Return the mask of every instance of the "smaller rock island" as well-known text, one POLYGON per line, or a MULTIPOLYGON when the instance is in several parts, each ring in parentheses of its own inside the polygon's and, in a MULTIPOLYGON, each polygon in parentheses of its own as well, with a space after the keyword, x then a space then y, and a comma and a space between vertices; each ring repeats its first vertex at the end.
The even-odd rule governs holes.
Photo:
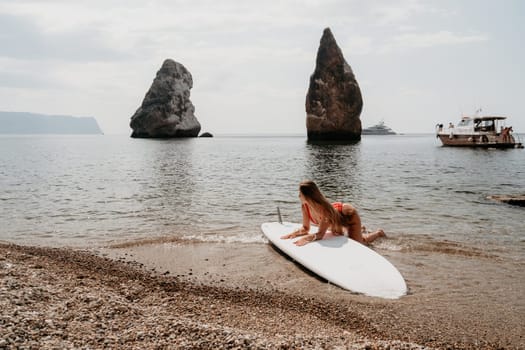
POLYGON ((141 105, 131 118, 130 126, 133 131, 131 137, 138 138, 166 138, 197 137, 200 131, 201 126, 194 114, 195 109, 190 99, 190 90, 193 86, 192 74, 181 64, 171 59, 166 59, 157 73, 155 78, 141 105))

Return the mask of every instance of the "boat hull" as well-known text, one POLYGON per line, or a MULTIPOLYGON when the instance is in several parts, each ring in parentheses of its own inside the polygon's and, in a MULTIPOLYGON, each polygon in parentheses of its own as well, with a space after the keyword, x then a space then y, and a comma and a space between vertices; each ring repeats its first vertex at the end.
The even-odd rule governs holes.
POLYGON ((373 131, 363 130, 362 133, 362 135, 395 135, 398 133, 391 131, 373 131))
POLYGON ((436 135, 440 140, 444 146, 459 147, 491 148, 499 148, 503 149, 510 148, 523 148, 523 145, 521 143, 517 143, 512 136, 508 136, 507 140, 503 140, 500 136, 492 135, 459 135, 441 134, 436 135))

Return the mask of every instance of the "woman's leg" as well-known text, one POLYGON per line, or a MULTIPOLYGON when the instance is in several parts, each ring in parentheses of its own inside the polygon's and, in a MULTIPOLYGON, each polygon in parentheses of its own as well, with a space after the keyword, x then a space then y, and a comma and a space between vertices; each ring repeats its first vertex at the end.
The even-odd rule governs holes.
POLYGON ((365 234, 364 233, 363 237, 366 243, 369 244, 373 242, 375 240, 380 237, 386 237, 386 235, 382 229, 379 229, 374 232, 365 234))
POLYGON ((361 222, 359 215, 356 212, 352 217, 350 224, 347 228, 349 238, 350 238, 360 243, 365 244, 367 243, 364 237, 364 233, 366 229, 366 228, 362 227, 361 222))
POLYGON ((360 218, 357 214, 354 218, 351 224, 348 228, 348 234, 350 238, 354 240, 363 244, 370 244, 375 240, 380 237, 387 237, 382 229, 376 230, 375 232, 367 233, 366 227, 362 226, 360 218))

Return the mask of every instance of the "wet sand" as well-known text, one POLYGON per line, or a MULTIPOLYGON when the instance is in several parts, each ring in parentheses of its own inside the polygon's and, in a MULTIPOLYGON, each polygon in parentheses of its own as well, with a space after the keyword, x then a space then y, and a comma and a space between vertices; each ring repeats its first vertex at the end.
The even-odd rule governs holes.
MULTIPOLYGON (((189 348, 270 348, 436 349, 524 349, 524 310, 522 301, 492 299, 497 290, 484 295, 485 281, 468 280, 470 271, 451 271, 449 276, 428 277, 433 261, 420 251, 421 264, 414 269, 412 260, 405 261, 407 254, 388 256, 407 278, 410 294, 398 300, 387 300, 352 294, 317 278, 283 256, 269 245, 260 244, 227 244, 168 242, 170 243, 131 245, 88 252, 68 249, 39 248, 0 244, 0 305, 1 309, 0 348, 25 347, 155 348, 162 347, 189 348), (455 289, 448 280, 465 278, 473 286, 455 289)), ((519 278, 516 284, 500 288, 520 288, 524 285, 519 278)), ((450 265, 455 266, 454 260, 466 257, 450 255, 450 265)), ((475 261, 476 269, 482 260, 475 261)), ((487 268, 495 262, 487 261, 487 268)))

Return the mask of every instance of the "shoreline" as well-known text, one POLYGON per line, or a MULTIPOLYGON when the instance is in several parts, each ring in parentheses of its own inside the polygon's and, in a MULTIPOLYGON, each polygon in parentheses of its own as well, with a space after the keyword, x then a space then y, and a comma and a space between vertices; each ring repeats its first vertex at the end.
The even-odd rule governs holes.
POLYGON ((0 243, 0 302, 1 310, 0 347, 39 345, 43 347, 131 347, 150 348, 158 346, 220 348, 324 348, 343 347, 353 349, 430 349, 434 348, 475 349, 523 348, 522 330, 494 323, 489 314, 474 308, 468 315, 461 315, 454 311, 454 297, 448 305, 444 296, 427 297, 407 275, 411 294, 396 300, 386 300, 353 294, 326 283, 303 271, 268 245, 246 245, 234 250, 228 244, 161 244, 89 251, 66 248, 31 247, 0 243))

